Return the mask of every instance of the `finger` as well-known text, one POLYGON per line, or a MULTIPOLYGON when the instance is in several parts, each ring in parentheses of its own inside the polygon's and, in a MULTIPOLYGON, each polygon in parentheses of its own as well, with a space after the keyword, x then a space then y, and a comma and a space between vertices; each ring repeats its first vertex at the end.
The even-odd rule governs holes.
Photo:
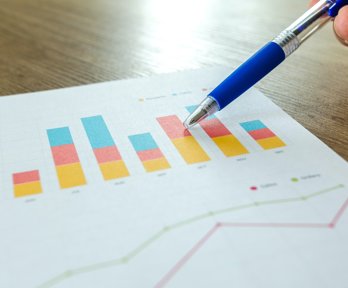
POLYGON ((346 7, 341 8, 338 15, 335 19, 334 24, 334 28, 337 35, 337 36, 346 41, 348 41, 348 6, 344 6, 346 7))

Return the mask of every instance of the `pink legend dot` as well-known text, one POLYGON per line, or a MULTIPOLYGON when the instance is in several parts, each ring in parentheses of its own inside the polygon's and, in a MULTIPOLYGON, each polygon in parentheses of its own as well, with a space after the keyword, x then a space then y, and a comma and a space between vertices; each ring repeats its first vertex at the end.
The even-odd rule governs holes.
POLYGON ((250 190, 255 191, 258 189, 256 186, 252 186, 251 185, 250 190))

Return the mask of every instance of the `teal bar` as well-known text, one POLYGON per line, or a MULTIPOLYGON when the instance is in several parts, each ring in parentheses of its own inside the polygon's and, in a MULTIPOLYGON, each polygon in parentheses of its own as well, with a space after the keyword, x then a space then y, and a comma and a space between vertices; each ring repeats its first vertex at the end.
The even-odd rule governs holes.
POLYGON ((128 137, 132 144, 136 152, 148 150, 156 149, 159 147, 158 146, 154 140, 150 133, 146 133, 142 134, 132 135, 128 137))
POLYGON ((47 132, 48 137, 51 148, 52 147, 64 145, 73 144, 73 140, 69 129, 68 127, 62 127, 60 128, 48 129, 47 132))
POLYGON ((81 120, 83 125, 90 143, 93 149, 115 146, 115 143, 103 118, 100 114, 96 116, 89 117, 83 118, 81 120))
POLYGON ((255 121, 251 121, 240 123, 241 126, 248 132, 262 129, 267 128, 260 120, 253 120, 255 121))

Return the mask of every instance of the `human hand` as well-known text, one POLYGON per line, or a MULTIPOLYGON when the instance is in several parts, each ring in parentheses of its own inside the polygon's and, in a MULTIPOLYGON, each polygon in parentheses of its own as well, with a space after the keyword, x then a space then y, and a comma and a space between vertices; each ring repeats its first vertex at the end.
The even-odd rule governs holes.
MULTIPOLYGON (((344 6, 344 7, 340 9, 338 16, 335 18, 334 23, 334 30, 337 37, 340 42, 345 45, 348 46, 348 6, 344 6)), ((312 6, 318 2, 320 0, 310 0, 310 5, 312 6)))

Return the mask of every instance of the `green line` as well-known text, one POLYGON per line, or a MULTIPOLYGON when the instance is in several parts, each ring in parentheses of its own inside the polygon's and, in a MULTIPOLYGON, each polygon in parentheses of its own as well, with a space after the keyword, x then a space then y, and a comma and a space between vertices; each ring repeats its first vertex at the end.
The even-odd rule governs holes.
POLYGON ((165 229, 167 228, 163 228, 163 229, 137 247, 137 248, 132 251, 125 257, 129 259, 129 260, 135 257, 139 254, 145 249, 165 234, 166 234, 168 230, 165 229))
POLYGON ((336 190, 340 188, 344 188, 344 185, 342 184, 339 185, 334 187, 319 191, 319 192, 314 193, 307 195, 307 199, 308 199, 319 196, 320 195, 326 194, 333 191, 334 190, 336 190))
POLYGON ((110 261, 106 261, 66 271, 36 287, 39 288, 50 288, 59 283, 69 278, 82 274, 96 271, 102 269, 126 264, 138 255, 164 235, 176 229, 214 216, 233 212, 246 209, 277 204, 284 204, 294 202, 299 202, 318 197, 344 187, 346 187, 341 184, 336 186, 303 196, 294 198, 277 199, 268 201, 259 201, 243 205, 235 206, 202 214, 196 216, 170 225, 163 228, 145 241, 122 257, 110 261))

